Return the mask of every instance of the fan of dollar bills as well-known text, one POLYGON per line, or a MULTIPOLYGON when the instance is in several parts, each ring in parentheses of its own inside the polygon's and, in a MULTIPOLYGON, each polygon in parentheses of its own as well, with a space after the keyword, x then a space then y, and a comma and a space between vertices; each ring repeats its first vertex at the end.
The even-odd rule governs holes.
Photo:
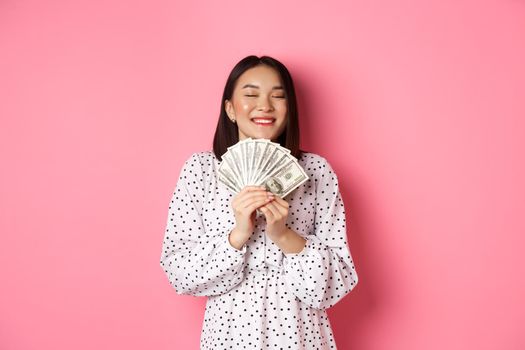
POLYGON ((308 180, 308 176, 303 169, 296 158, 290 154, 290 150, 283 147, 279 144, 266 139, 257 139, 247 138, 229 147, 226 153, 222 155, 222 162, 218 168, 219 176, 219 181, 223 182, 235 195, 239 192, 246 186, 251 185, 260 186, 264 185, 267 190, 282 198, 283 198, 306 181, 308 180))

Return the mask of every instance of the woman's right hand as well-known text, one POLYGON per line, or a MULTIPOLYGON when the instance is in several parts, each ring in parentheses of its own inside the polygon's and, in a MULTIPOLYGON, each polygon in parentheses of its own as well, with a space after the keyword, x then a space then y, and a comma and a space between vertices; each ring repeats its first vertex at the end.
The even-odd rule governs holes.
POLYGON ((236 224, 234 229, 231 234, 236 236, 233 241, 236 243, 235 246, 242 246, 250 237, 254 229, 256 213, 256 209, 271 201, 274 197, 273 193, 266 191, 265 186, 247 186, 235 195, 231 203, 235 217, 236 224))

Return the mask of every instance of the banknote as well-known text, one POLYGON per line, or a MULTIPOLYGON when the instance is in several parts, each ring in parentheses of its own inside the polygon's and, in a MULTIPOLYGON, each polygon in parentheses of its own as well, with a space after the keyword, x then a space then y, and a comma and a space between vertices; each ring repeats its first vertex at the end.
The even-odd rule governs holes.
POLYGON ((301 185, 308 180, 308 176, 298 162, 290 156, 288 156, 284 165, 277 168, 261 180, 260 184, 265 186, 267 190, 282 198, 301 185))
POLYGON ((265 139, 260 139, 246 138, 227 148, 227 151, 221 156, 222 160, 218 169, 218 180, 222 183, 232 192, 236 194, 242 190, 245 186, 252 185, 264 185, 267 190, 282 198, 283 198, 294 190, 308 180, 308 176, 296 158, 292 155, 290 150, 282 146, 278 143, 265 139))

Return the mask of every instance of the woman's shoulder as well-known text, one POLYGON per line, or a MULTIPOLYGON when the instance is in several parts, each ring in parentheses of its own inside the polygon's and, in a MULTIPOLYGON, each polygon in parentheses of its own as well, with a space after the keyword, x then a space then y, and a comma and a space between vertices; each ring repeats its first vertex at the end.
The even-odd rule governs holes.
POLYGON ((301 150, 301 153, 299 157, 298 156, 298 160, 309 161, 326 161, 326 159, 322 156, 319 154, 312 152, 304 150, 301 150))
POLYGON ((187 161, 194 161, 207 162, 217 160, 213 151, 209 150, 202 150, 200 151, 196 151, 190 154, 188 158, 187 157, 187 161))
POLYGON ((325 167, 330 165, 327 159, 321 155, 313 152, 306 151, 302 151, 298 159, 299 163, 307 170, 311 170, 315 172, 322 171, 325 167))
POLYGON ((212 150, 203 150, 201 151, 196 151, 188 155, 184 163, 184 168, 191 167, 198 167, 202 171, 211 170, 215 168, 219 162, 212 150))
POLYGON ((308 174, 313 177, 323 177, 323 174, 331 174, 335 175, 334 171, 330 163, 327 158, 317 153, 305 151, 302 152, 298 159, 299 163, 308 174))

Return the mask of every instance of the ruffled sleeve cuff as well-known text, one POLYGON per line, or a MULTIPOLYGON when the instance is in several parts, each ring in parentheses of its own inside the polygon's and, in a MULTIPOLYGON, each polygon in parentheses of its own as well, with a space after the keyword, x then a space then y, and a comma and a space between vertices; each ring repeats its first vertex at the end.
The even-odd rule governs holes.
POLYGON ((246 253, 247 249, 247 247, 245 243, 239 251, 236 247, 232 246, 229 240, 229 235, 235 225, 233 225, 229 227, 224 227, 225 232, 222 243, 226 246, 226 250, 231 253, 240 256, 242 256, 246 253))

